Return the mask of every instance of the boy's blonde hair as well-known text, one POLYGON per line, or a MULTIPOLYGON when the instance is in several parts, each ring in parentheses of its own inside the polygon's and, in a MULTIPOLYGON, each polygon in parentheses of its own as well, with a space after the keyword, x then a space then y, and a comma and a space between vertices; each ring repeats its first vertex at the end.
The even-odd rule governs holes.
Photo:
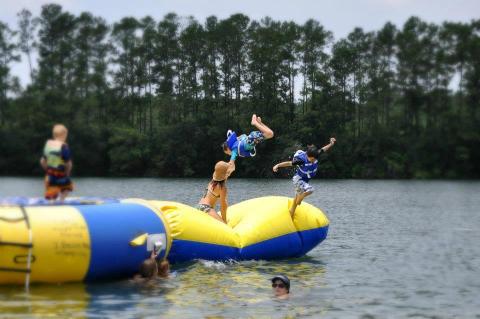
POLYGON ((55 139, 58 138, 65 138, 68 134, 68 129, 62 124, 56 124, 53 126, 52 133, 52 134, 55 139))

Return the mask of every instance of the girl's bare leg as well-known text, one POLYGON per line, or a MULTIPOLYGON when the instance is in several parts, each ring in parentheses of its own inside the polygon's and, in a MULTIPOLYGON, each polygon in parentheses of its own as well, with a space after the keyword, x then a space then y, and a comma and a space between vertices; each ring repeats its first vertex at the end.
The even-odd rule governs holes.
POLYGON ((226 223, 216 212, 214 209, 210 209, 208 213, 210 216, 222 222, 222 223, 226 223))

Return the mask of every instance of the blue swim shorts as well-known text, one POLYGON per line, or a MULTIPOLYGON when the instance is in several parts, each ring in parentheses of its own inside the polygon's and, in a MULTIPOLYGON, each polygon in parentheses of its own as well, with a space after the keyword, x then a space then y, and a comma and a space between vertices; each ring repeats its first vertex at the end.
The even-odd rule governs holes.
POLYGON ((305 193, 308 192, 312 192, 314 191, 314 187, 312 186, 307 182, 303 180, 300 176, 295 174, 292 179, 295 188, 296 194, 300 195, 305 193))
POLYGON ((258 131, 252 131, 247 137, 247 143, 250 144, 257 144, 265 140, 265 138, 262 132, 258 131))

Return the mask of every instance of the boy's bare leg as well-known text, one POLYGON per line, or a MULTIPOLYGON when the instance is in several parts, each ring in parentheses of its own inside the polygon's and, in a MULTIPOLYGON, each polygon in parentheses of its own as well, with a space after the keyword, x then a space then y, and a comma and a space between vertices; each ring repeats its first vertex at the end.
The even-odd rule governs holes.
POLYGON ((299 196, 302 196, 298 194, 297 193, 292 203, 292 205, 289 211, 292 219, 293 219, 297 205, 298 200, 299 196))
POLYGON ((296 194, 296 195, 293 202, 292 201, 292 205, 289 211, 292 218, 293 219, 295 212, 297 206, 301 204, 304 198, 313 193, 311 192, 305 192, 307 193, 300 194, 296 194))
POLYGON ((60 202, 64 202, 64 201, 68 195, 69 193, 68 189, 67 191, 64 191, 60 192, 59 196, 59 200, 60 202))
POLYGON ((303 194, 305 193, 301 194, 300 194, 296 196, 296 200, 295 203, 296 205, 300 205, 305 195, 303 194))
POLYGON ((265 138, 265 139, 269 139, 273 137, 274 135, 273 131, 261 121, 261 117, 257 117, 256 114, 253 114, 252 117, 251 124, 257 128, 258 130, 262 132, 265 138))
POLYGON ((304 198, 310 195, 311 194, 312 194, 311 190, 310 192, 306 192, 300 195, 297 195, 298 198, 296 203, 297 205, 301 205, 302 202, 304 198))

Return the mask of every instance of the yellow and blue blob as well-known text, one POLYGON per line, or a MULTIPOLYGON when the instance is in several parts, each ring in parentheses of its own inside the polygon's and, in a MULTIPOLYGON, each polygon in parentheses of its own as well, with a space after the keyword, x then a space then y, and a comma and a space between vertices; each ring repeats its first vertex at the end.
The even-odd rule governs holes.
POLYGON ((289 209, 291 203, 289 198, 272 196, 248 200, 228 207, 227 225, 220 223, 206 214, 186 205, 172 202, 152 201, 151 204, 163 213, 170 227, 173 241, 168 259, 174 262, 186 261, 194 259, 219 260, 225 260, 276 259, 298 257, 304 255, 327 237, 329 221, 322 211, 306 202, 298 207, 293 220, 290 216, 289 209))
POLYGON ((161 201, 148 201, 139 199, 113 200, 102 202, 90 202, 83 200, 72 200, 64 205, 47 205, 40 203, 0 204, 0 284, 23 284, 27 279, 34 282, 96 281, 130 277, 137 272, 140 265, 152 253, 147 238, 162 238, 162 247, 157 258, 166 258, 172 263, 197 259, 218 260, 278 259, 303 256, 327 237, 329 221, 322 211, 306 202, 298 207, 292 221, 288 210, 291 204, 289 198, 272 196, 248 200, 228 207, 228 224, 224 224, 189 206, 180 203, 161 201))

